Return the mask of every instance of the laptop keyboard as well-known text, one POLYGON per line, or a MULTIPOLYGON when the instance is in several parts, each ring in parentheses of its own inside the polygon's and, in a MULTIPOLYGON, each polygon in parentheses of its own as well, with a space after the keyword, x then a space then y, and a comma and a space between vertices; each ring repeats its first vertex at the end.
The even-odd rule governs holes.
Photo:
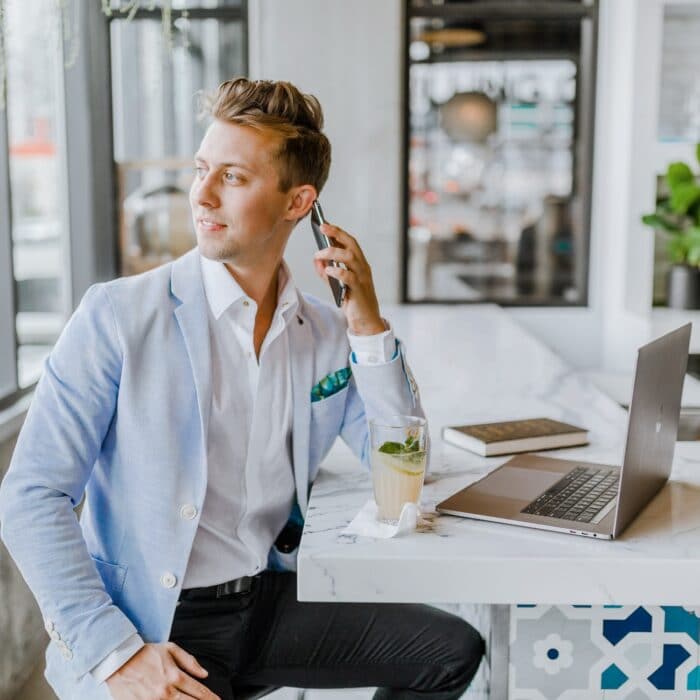
POLYGON ((593 467, 576 467, 522 510, 522 513, 588 523, 597 522, 603 518, 596 518, 618 494, 619 471, 593 467))

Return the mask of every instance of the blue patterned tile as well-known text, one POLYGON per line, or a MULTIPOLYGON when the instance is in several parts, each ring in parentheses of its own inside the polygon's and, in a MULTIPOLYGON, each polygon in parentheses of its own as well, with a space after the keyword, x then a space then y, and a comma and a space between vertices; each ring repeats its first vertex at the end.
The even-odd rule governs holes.
POLYGON ((615 664, 612 664, 606 668, 601 677, 601 686, 603 690, 618 689, 628 680, 628 676, 618 668, 615 664))
MULTIPOLYGON (((514 691, 536 690, 548 700, 558 700, 563 692, 577 690, 588 691, 591 687, 591 668, 603 657, 591 640, 591 619, 568 619, 559 607, 543 608, 544 612, 537 618, 523 617, 532 614, 531 610, 523 611, 512 620, 515 634, 511 641, 510 660, 513 679, 511 686, 514 691)), ((518 697, 515 691, 510 697, 518 697)))
POLYGON ((690 657, 690 653, 682 646, 677 644, 663 646, 663 664, 651 674, 648 678, 654 687, 661 690, 673 690, 677 687, 683 687, 683 684, 676 685, 676 671, 680 665, 690 657))
POLYGON ((700 621, 695 613, 679 606, 662 606, 665 616, 664 630, 667 632, 684 632, 696 643, 700 643, 700 621))
POLYGON ((633 613, 623 620, 605 620, 603 623, 603 633, 605 638, 609 640, 611 644, 616 645, 627 635, 633 632, 651 632, 652 628, 652 621, 650 613, 642 607, 638 607, 633 613))
POLYGON ((700 621, 692 608, 647 606, 572 606, 511 607, 511 633, 510 700, 592 700, 599 697, 608 700, 700 700, 700 621))

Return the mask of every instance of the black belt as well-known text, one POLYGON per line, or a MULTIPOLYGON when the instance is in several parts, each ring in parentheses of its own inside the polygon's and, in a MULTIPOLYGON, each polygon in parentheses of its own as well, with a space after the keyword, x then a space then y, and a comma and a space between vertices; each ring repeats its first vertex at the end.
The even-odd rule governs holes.
POLYGON ((185 600, 210 599, 215 599, 235 595, 241 595, 249 593, 252 590, 256 577, 245 576, 227 582, 206 587, 183 589, 180 595, 180 599, 185 600))

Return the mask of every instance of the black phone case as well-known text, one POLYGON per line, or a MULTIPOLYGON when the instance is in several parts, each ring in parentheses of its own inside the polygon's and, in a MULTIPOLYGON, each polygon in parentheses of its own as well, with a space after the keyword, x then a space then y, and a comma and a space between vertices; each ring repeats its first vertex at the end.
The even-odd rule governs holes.
MULTIPOLYGON (((320 225, 325 222, 320 221, 314 207, 311 212, 311 224, 317 246, 319 250, 330 247, 330 243, 327 237, 320 231, 320 225)), ((328 281, 331 288, 336 305, 340 308, 344 299, 346 287, 340 281, 332 277, 328 277, 328 281)), ((331 265, 338 266, 338 263, 332 261, 331 265)))

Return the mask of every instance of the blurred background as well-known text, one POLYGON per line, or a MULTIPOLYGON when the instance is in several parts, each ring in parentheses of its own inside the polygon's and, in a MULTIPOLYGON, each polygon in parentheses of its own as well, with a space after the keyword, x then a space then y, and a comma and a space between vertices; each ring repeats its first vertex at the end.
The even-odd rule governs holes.
MULTIPOLYGON (((187 198, 194 154, 205 128, 196 118, 196 92, 235 76, 288 80, 320 99, 334 153, 330 177, 321 198, 328 218, 357 236, 371 264, 381 304, 496 304, 614 396, 630 379, 638 345, 687 320, 700 321, 700 248, 693 253, 692 232, 700 220, 696 146, 700 138, 700 0, 0 0, 0 475, 5 468, 43 362, 68 318, 91 283, 141 272, 174 259, 195 245, 187 198), (673 198, 667 174, 670 162, 689 163, 684 202, 673 198), (641 221, 658 207, 670 216, 677 231, 641 221)), ((45 638, 38 615, 4 550, 0 552, 0 698, 50 699, 36 677, 25 687, 45 638)), ((314 244, 309 225, 301 223, 292 236, 286 257, 300 289, 331 299, 312 267, 314 244)), ((693 332, 691 368, 700 366, 700 336, 693 332)))

